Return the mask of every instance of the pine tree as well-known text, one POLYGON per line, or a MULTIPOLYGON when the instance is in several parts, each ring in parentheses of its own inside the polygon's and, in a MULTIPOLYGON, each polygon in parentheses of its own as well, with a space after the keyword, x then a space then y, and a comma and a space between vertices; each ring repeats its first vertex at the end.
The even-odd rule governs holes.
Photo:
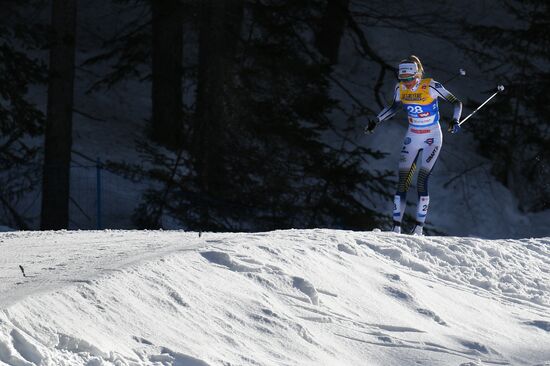
POLYGON ((41 228, 45 230, 58 229, 67 229, 69 224, 70 169, 72 141, 73 87, 74 83, 75 63, 76 25, 77 4, 76 0, 52 0, 52 27, 53 37, 50 51, 47 117, 45 137, 45 148, 41 220, 41 228))
POLYGON ((3 224, 24 230, 31 227, 31 218, 25 216, 20 204, 25 195, 37 188, 41 180, 38 157, 39 149, 31 140, 43 134, 44 115, 36 105, 30 101, 28 94, 30 87, 44 83, 46 79, 46 67, 44 63, 30 54, 44 47, 46 40, 43 35, 47 34, 43 25, 30 22, 24 17, 24 13, 32 4, 28 1, 5 1, 2 10, 6 12, 5 19, 0 27, 0 94, 2 102, 0 107, 0 216, 3 224))
POLYGON ((490 76, 496 83, 506 85, 506 92, 489 108, 484 109, 478 119, 480 123, 469 124, 480 144, 481 151, 492 159, 494 174, 519 197, 521 208, 527 211, 538 211, 550 207, 550 187, 548 183, 550 176, 548 164, 550 157, 550 106, 543 91, 550 87, 550 73, 547 66, 550 61, 550 40, 547 30, 550 26, 550 3, 542 0, 532 0, 524 1, 508 0, 502 2, 502 7, 514 21, 504 22, 492 26, 465 24, 465 30, 479 42, 469 51, 474 59, 479 62, 486 75, 490 76))
MULTIPOLYGON (((149 192, 141 209, 142 214, 158 214, 160 205, 165 215, 175 218, 187 228, 202 230, 264 230, 293 227, 316 227, 369 228, 377 224, 377 214, 368 207, 368 199, 377 194, 386 195, 390 173, 368 172, 368 160, 380 158, 384 155, 337 139, 339 127, 330 119, 330 114, 338 105, 338 101, 329 97, 330 70, 315 51, 310 21, 312 17, 320 18, 325 6, 323 2, 272 1, 268 3, 254 2, 246 7, 242 33, 220 32, 225 35, 241 36, 235 53, 223 51, 223 47, 233 43, 226 38, 209 40, 208 44, 216 49, 208 52, 209 60, 201 58, 199 66, 216 81, 215 94, 208 94, 220 100, 208 99, 207 117, 205 121, 199 92, 197 99, 197 120, 206 123, 213 122, 208 133, 194 132, 210 141, 203 148, 184 153, 181 159, 172 159, 171 169, 159 176, 170 189, 149 192), (186 159, 203 161, 209 172, 206 176, 214 187, 205 185, 205 174, 199 165, 196 170, 186 172, 186 159), (228 63, 235 66, 233 73, 222 73, 228 63)), ((224 14, 220 12, 217 24, 223 24, 224 14)))
POLYGON ((152 9, 150 0, 113 0, 119 11, 125 13, 138 12, 140 17, 128 17, 116 32, 102 41, 101 51, 84 61, 82 66, 86 68, 100 65, 108 71, 100 75, 88 92, 97 92, 111 88, 121 81, 132 79, 143 81, 151 80, 152 66, 152 9))
MULTIPOLYGON (((267 230, 276 228, 329 226, 347 228, 367 228, 375 226, 381 218, 369 204, 374 195, 388 196, 391 172, 369 171, 369 161, 384 157, 381 153, 359 146, 346 136, 345 126, 332 120, 334 111, 338 110, 340 101, 329 97, 333 79, 328 61, 318 50, 319 27, 329 4, 322 0, 296 2, 288 0, 243 2, 228 0, 212 1, 185 4, 197 18, 184 18, 186 35, 195 32, 196 38, 186 36, 186 48, 197 48, 198 60, 186 59, 182 69, 191 71, 185 76, 197 86, 189 127, 184 130, 184 143, 177 149, 166 152, 153 143, 144 141, 140 147, 144 165, 110 164, 126 175, 159 182, 146 192, 133 218, 140 228, 153 228, 171 226, 171 220, 188 229, 207 230, 267 230)), ((139 39, 124 37, 108 45, 107 52, 92 61, 104 61, 115 55, 118 64, 104 81, 108 84, 132 75, 145 58, 133 57, 148 54, 142 35, 139 39), (124 38, 137 40, 134 48, 143 50, 136 54, 124 49, 131 46, 124 38)), ((146 29, 147 19, 142 19, 124 33, 136 35, 146 29)))
POLYGON ((154 140, 176 150, 182 142, 183 134, 182 87, 183 49, 183 26, 182 17, 183 7, 180 0, 151 1, 152 15, 152 114, 151 135, 154 140))
MULTIPOLYGON (((225 188, 228 176, 225 145, 231 142, 227 138, 227 132, 231 128, 230 123, 231 104, 230 95, 232 91, 236 46, 240 39, 243 10, 243 2, 236 0, 206 0, 201 3, 199 27, 199 61, 197 84, 196 107, 192 138, 192 152, 194 168, 198 178, 197 182, 201 192, 206 196, 212 197, 220 194, 225 188)), ((201 206, 201 226, 205 229, 210 227, 210 204, 205 204, 201 206)))
POLYGON ((341 39, 346 27, 346 21, 349 15, 349 9, 350 0, 328 0, 323 16, 319 25, 319 29, 316 33, 316 45, 320 53, 332 64, 337 64, 338 62, 341 39))
POLYGON ((197 6, 193 1, 177 0, 154 1, 150 0, 112 0, 121 12, 131 13, 135 11, 140 17, 125 17, 125 21, 117 32, 105 40, 101 51, 84 62, 83 67, 108 66, 109 72, 100 75, 89 92, 100 92, 104 89, 109 89, 122 81, 132 79, 145 83, 151 82, 151 98, 152 114, 143 118, 148 122, 145 130, 145 137, 176 152, 186 140, 185 134, 188 128, 185 117, 186 107, 183 102, 183 84, 188 75, 196 72, 195 67, 185 68, 183 50, 184 25, 192 22, 197 6))

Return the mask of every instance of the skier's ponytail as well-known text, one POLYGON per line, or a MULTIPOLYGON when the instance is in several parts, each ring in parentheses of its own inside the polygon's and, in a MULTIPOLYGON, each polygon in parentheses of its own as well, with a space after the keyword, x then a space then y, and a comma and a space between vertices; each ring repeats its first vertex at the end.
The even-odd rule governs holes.
POLYGON ((424 71, 422 64, 420 60, 417 56, 413 55, 411 55, 407 58, 402 60, 400 63, 405 63, 407 62, 416 64, 418 69, 418 73, 421 78, 423 77, 424 71))

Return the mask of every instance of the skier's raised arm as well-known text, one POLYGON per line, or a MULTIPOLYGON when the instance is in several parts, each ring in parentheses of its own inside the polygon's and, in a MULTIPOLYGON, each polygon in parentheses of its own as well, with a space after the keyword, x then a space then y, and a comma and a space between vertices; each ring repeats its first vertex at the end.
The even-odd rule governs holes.
POLYGON ((448 123, 448 131, 452 133, 457 133, 460 129, 458 123, 460 119, 462 111, 462 102, 451 93, 440 83, 432 79, 430 83, 430 92, 434 98, 441 98, 453 104, 454 109, 453 116, 452 120, 448 123))

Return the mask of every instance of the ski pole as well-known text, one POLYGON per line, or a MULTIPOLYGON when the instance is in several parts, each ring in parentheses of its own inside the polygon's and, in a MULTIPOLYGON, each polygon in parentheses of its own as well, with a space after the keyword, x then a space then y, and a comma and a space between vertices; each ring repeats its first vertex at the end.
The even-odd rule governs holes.
POLYGON ((488 98, 478 107, 471 113, 461 121, 458 124, 459 127, 461 125, 472 116, 500 92, 504 90, 504 86, 502 85, 498 85, 497 90, 495 93, 488 98))
POLYGON ((459 76, 464 76, 466 75, 466 71, 464 69, 460 68, 458 72, 458 73, 455 74, 447 80, 442 83, 445 84, 449 82, 459 76))

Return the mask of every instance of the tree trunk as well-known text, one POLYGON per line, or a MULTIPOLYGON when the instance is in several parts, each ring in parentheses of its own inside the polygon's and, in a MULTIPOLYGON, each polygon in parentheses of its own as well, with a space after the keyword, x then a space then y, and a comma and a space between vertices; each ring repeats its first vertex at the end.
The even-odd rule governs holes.
POLYGON ((70 171, 72 136, 73 89, 74 84, 77 0, 53 0, 51 21, 53 33, 49 64, 49 81, 45 138, 45 156, 44 163, 41 220, 41 229, 68 229, 69 217, 70 171))
POLYGON ((316 45, 321 54, 327 58, 332 66, 338 63, 339 50, 341 40, 345 27, 349 4, 350 0, 328 0, 327 7, 323 17, 321 21, 320 28, 316 35, 316 45))
POLYGON ((152 139, 164 145, 176 149, 180 147, 183 138, 182 103, 182 82, 183 42, 182 5, 180 0, 156 0, 151 2, 152 10, 152 26, 153 34, 152 57, 152 132, 152 139))
MULTIPOLYGON (((199 61, 195 125, 193 135, 193 153, 201 190, 208 202, 224 183, 222 147, 224 142, 223 132, 227 125, 227 85, 230 81, 232 62, 240 30, 242 19, 243 5, 242 0, 202 0, 200 12, 199 61)), ((208 208, 206 202, 202 208, 202 220, 204 229, 208 228, 208 208)))

